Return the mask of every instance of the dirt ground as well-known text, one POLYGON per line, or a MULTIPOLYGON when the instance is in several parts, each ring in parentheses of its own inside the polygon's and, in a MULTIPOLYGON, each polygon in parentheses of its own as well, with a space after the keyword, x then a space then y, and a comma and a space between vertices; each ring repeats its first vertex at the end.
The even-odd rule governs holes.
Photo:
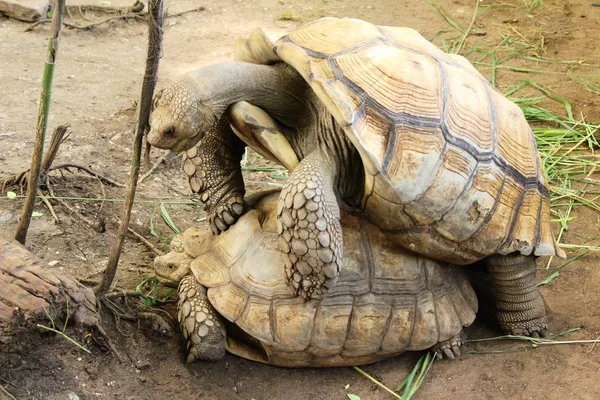
MULTIPOLYGON (((110 353, 94 348, 92 355, 83 353, 59 338, 45 335, 34 346, 0 355, 0 383, 18 399, 153 399, 158 398, 249 399, 341 399, 351 392, 365 399, 388 399, 393 397, 351 368, 321 369, 284 369, 261 365, 228 355, 219 362, 185 365, 182 343, 177 332, 170 338, 162 338, 124 320, 117 324, 108 312, 102 317, 112 340, 127 362, 121 363, 110 353)), ((62 146, 56 163, 71 162, 83 164, 117 181, 127 182, 135 102, 139 95, 146 50, 146 25, 140 20, 115 20, 88 30, 64 29, 60 48, 49 127, 69 122, 73 133, 62 146)), ((570 101, 577 116, 584 115, 588 121, 600 121, 599 75, 600 8, 588 1, 508 0, 496 2, 480 1, 478 16, 462 49, 496 49, 499 61, 520 45, 524 56, 562 60, 567 62, 534 62, 518 56, 497 70, 496 83, 501 90, 512 87, 522 80, 533 80, 570 101)), ((190 1, 167 1, 171 14, 201 6, 206 9, 166 19, 160 87, 185 70, 231 58, 234 39, 259 25, 279 34, 320 16, 353 16, 382 25, 410 26, 441 46, 454 35, 452 29, 440 12, 427 1, 389 0, 322 0, 190 1)), ((509 352, 517 343, 469 343, 461 360, 435 362, 415 399, 597 399, 600 395, 600 346, 582 345, 545 346, 509 352)), ((47 35, 47 24, 24 33, 27 24, 0 17, 0 176, 19 172, 29 166, 47 35)), ((99 279, 115 235, 121 203, 117 201, 86 201, 71 199, 66 201, 92 221, 105 221, 106 233, 95 232, 64 207, 54 204, 61 223, 56 225, 47 209, 41 204, 35 209, 44 215, 33 218, 28 238, 28 249, 58 268, 90 284, 99 279)), ((569 264, 542 292, 551 312, 551 334, 581 326, 581 330, 566 337, 570 340, 600 338, 600 279, 599 256, 591 253, 569 264)), ((150 234, 152 213, 154 230, 163 238, 173 234, 159 216, 158 203, 168 200, 189 201, 191 197, 177 158, 170 158, 139 186, 137 200, 152 200, 135 204, 131 226, 160 248, 165 241, 150 234)), ((129 291, 151 273, 154 253, 136 239, 129 236, 122 256, 116 286, 129 291)), ((123 199, 123 191, 83 175, 65 172, 63 178, 56 172, 51 183, 57 197, 123 199)), ((400 384, 420 355, 408 354, 364 367, 369 374, 392 388, 400 384)), ((597 245, 599 214, 576 207, 564 243, 597 245)), ((446 15, 465 29, 471 23, 476 1, 438 0, 446 15)), ((165 206, 178 228, 204 224, 195 220, 204 216, 198 204, 171 204, 165 206)), ((2 197, 0 201, 0 235, 12 236, 22 202, 2 197)), ((484 302, 476 323, 467 332, 470 338, 497 336, 499 332, 484 302)), ((246 172, 250 192, 282 183, 269 172, 246 172)), ((490 65, 476 64, 485 76, 492 78, 490 65)), ((560 112, 560 104, 545 99, 543 105, 560 112)), ((264 164, 251 153, 247 165, 264 164)), ((549 273, 541 268, 538 278, 544 279, 549 273)), ((89 13, 87 17, 97 20, 105 16, 89 13)), ((163 154, 154 150, 153 162, 163 154)))

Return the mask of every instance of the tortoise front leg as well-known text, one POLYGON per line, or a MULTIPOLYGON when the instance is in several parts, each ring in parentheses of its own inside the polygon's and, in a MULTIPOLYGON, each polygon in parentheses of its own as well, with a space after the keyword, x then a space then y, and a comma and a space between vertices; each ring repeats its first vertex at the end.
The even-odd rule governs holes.
POLYGON ((498 320, 503 330, 510 334, 536 337, 543 336, 547 329, 547 322, 545 305, 536 283, 536 265, 534 256, 525 256, 517 253, 506 255, 496 255, 486 258, 487 266, 494 282, 496 295, 497 315, 498 320))
POLYGON ((199 194, 210 223, 212 231, 216 234, 223 232, 236 222, 246 209, 244 199, 245 190, 240 163, 246 146, 233 132, 227 119, 223 116, 214 127, 205 135, 200 144, 184 153, 183 168, 188 177, 192 192, 199 194))
POLYGON ((317 149, 304 158, 293 171, 281 192, 277 209, 278 222, 277 227, 282 248, 289 255, 289 262, 286 266, 286 274, 288 281, 302 297, 308 300, 321 297, 335 281, 339 273, 342 261, 343 241, 339 207, 333 190, 334 172, 325 155, 317 149))
POLYGON ((181 280, 178 290, 179 296, 178 309, 179 307, 178 320, 184 337, 187 341, 187 348, 189 353, 186 361, 190 363, 196 360, 213 361, 221 358, 225 355, 226 333, 225 328, 218 314, 208 300, 205 288, 199 284, 194 275, 188 275, 181 280))

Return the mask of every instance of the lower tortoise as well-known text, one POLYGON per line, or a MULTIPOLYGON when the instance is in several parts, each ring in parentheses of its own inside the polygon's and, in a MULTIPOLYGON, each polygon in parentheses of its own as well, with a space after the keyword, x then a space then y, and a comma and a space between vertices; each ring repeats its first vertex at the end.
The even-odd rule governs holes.
POLYGON ((410 28, 377 26, 357 19, 324 18, 308 24, 273 42, 260 28, 235 44, 236 61, 213 65, 191 72, 156 95, 150 119, 149 144, 187 153, 183 165, 193 191, 205 202, 212 230, 217 234, 230 228, 246 210, 240 161, 246 145, 290 170, 290 176, 281 193, 276 213, 282 248, 287 254, 286 279, 299 295, 307 299, 318 298, 333 288, 345 256, 339 208, 364 217, 386 233, 387 239, 428 258, 464 265, 486 258, 498 287, 500 320, 510 333, 539 335, 547 328, 544 305, 535 284, 535 256, 564 256, 552 233, 549 192, 532 131, 519 108, 499 92, 462 56, 446 54, 410 28))
POLYGON ((426 259, 395 245, 376 226, 361 218, 343 215, 341 221, 344 235, 345 253, 342 270, 336 285, 320 300, 307 301, 297 296, 287 283, 284 271, 286 254, 279 250, 276 228, 276 208, 279 193, 256 196, 257 203, 228 231, 218 236, 192 227, 173 240, 171 253, 155 258, 155 269, 160 281, 179 284, 179 322, 189 349, 188 363, 196 359, 214 360, 223 356, 225 351, 253 360, 285 367, 319 367, 354 365, 374 362, 411 350, 420 350, 437 347, 438 354, 453 358, 460 353, 459 347, 464 339, 462 330, 474 320, 478 305, 476 296, 462 268, 452 268, 443 263, 426 259))

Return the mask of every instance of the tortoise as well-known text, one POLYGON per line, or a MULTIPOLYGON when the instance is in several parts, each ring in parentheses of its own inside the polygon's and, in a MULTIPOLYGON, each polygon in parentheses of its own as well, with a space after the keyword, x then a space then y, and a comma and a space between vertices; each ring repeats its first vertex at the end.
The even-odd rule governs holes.
POLYGON ((172 251, 155 259, 155 272, 163 283, 179 284, 178 320, 189 349, 187 361, 220 359, 226 350, 241 357, 269 364, 288 367, 317 367, 355 365, 375 362, 411 350, 436 349, 440 358, 444 355, 453 359, 460 354, 460 346, 465 337, 462 330, 474 320, 478 306, 477 298, 466 275, 467 269, 450 267, 445 263, 424 258, 398 246, 374 225, 363 218, 343 214, 341 220, 345 249, 343 267, 336 285, 320 299, 306 301, 295 294, 293 288, 286 283, 284 265, 287 255, 277 246, 276 211, 279 193, 257 194, 254 207, 246 213, 226 232, 216 237, 209 229, 190 228, 171 242, 172 251))
POLYGON ((187 74, 155 96, 147 140, 154 146, 188 152, 183 165, 192 189, 205 203, 212 229, 217 234, 229 228, 246 210, 240 161, 246 145, 292 171, 278 204, 279 233, 289 258, 285 275, 301 297, 317 298, 333 287, 343 261, 343 236, 339 219, 340 207, 367 218, 402 246, 427 257, 462 266, 485 258, 497 286, 501 319, 509 333, 540 335, 546 328, 545 307, 535 285, 536 256, 565 256, 552 234, 549 193, 533 134, 520 109, 492 86, 464 57, 445 53, 410 28, 379 26, 356 19, 322 18, 272 41, 263 30, 256 28, 247 39, 238 39, 235 48, 236 61, 211 65, 187 74))

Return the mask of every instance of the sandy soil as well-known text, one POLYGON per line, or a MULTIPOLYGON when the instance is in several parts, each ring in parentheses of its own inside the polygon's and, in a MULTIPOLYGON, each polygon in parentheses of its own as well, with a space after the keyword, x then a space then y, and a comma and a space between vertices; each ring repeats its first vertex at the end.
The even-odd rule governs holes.
MULTIPOLYGON (((137 325, 115 320, 106 312, 103 319, 112 340, 127 361, 122 363, 109 353, 94 348, 92 355, 82 353, 59 338, 42 335, 34 346, 0 355, 0 383, 18 398, 50 399, 85 398, 152 399, 156 398, 257 399, 341 399, 351 392, 365 399, 387 399, 393 397, 350 368, 289 370, 261 365, 228 355, 217 363, 185 365, 180 337, 162 338, 137 325)), ((128 176, 134 105, 139 93, 146 49, 146 27, 143 22, 118 20, 87 30, 64 30, 55 80, 50 127, 70 122, 73 134, 62 146, 57 161, 82 163, 122 183, 128 176)), ((569 100, 576 114, 582 113, 589 120, 600 120, 597 67, 587 65, 600 64, 598 49, 600 10, 589 2, 545 0, 539 7, 528 10, 533 1, 509 0, 495 3, 481 1, 473 29, 462 49, 496 49, 499 61, 518 47, 522 55, 555 58, 569 63, 534 62, 515 57, 497 71, 497 86, 503 90, 523 80, 533 80, 569 100)), ((439 32, 452 30, 442 15, 428 2, 403 0, 349 1, 321 0, 204 1, 167 1, 172 13, 200 6, 206 10, 167 18, 160 87, 184 70, 232 58, 233 39, 259 25, 281 33, 320 16, 354 16, 379 24, 413 27, 439 45, 456 34, 439 32)), ((461 360, 436 362, 415 399, 595 399, 599 397, 600 348, 589 345, 548 346, 509 352, 516 343, 469 344, 461 360)), ((48 27, 25 32, 26 24, 0 17, 0 75, 3 81, 0 102, 0 176, 18 172, 29 165, 48 27)), ((116 229, 121 203, 69 200, 82 214, 95 221, 105 221, 107 232, 96 233, 68 210, 55 205, 61 224, 54 224, 47 208, 37 206, 42 215, 33 220, 28 238, 28 248, 46 261, 58 261, 55 267, 89 283, 100 278, 116 229)), ((551 312, 551 333, 574 327, 583 328, 569 339, 594 339, 600 337, 600 273, 598 255, 586 255, 562 270, 559 277, 541 288, 551 312)), ((165 242, 150 235, 150 219, 160 200, 190 200, 187 185, 179 168, 179 158, 171 158, 139 187, 138 199, 153 199, 155 203, 138 203, 134 208, 132 227, 160 247, 165 242)), ((129 237, 122 256, 116 286, 129 291, 151 273, 152 252, 137 240, 129 237)), ((123 189, 102 185, 95 179, 66 172, 63 179, 57 173, 52 185, 57 196, 122 199, 123 189)), ((406 376, 420 354, 409 354, 363 368, 392 389, 406 376)), ((577 207, 563 241, 579 244, 598 235, 598 214, 577 207)), ((475 2, 439 0, 442 10, 462 27, 470 26, 475 2)), ((0 235, 13 235, 21 201, 0 198, 0 235)), ((166 206, 178 228, 185 229, 203 215, 200 206, 190 204, 166 206)), ((479 318, 467 332, 471 338, 494 336, 500 334, 484 301, 479 318)), ((278 183, 269 172, 249 172, 250 190, 269 187, 263 182, 278 183)), ((162 238, 173 235, 156 213, 154 228, 162 238)), ((560 104, 545 99, 544 106, 560 112, 560 104)), ((484 75, 491 78, 491 67, 477 64, 484 75)), ((251 155, 249 165, 262 162, 251 155)), ((549 271, 541 269, 539 279, 545 278, 549 271)), ((162 154, 154 150, 152 157, 156 161, 162 154)), ((89 14, 95 20, 104 16, 89 14)))

